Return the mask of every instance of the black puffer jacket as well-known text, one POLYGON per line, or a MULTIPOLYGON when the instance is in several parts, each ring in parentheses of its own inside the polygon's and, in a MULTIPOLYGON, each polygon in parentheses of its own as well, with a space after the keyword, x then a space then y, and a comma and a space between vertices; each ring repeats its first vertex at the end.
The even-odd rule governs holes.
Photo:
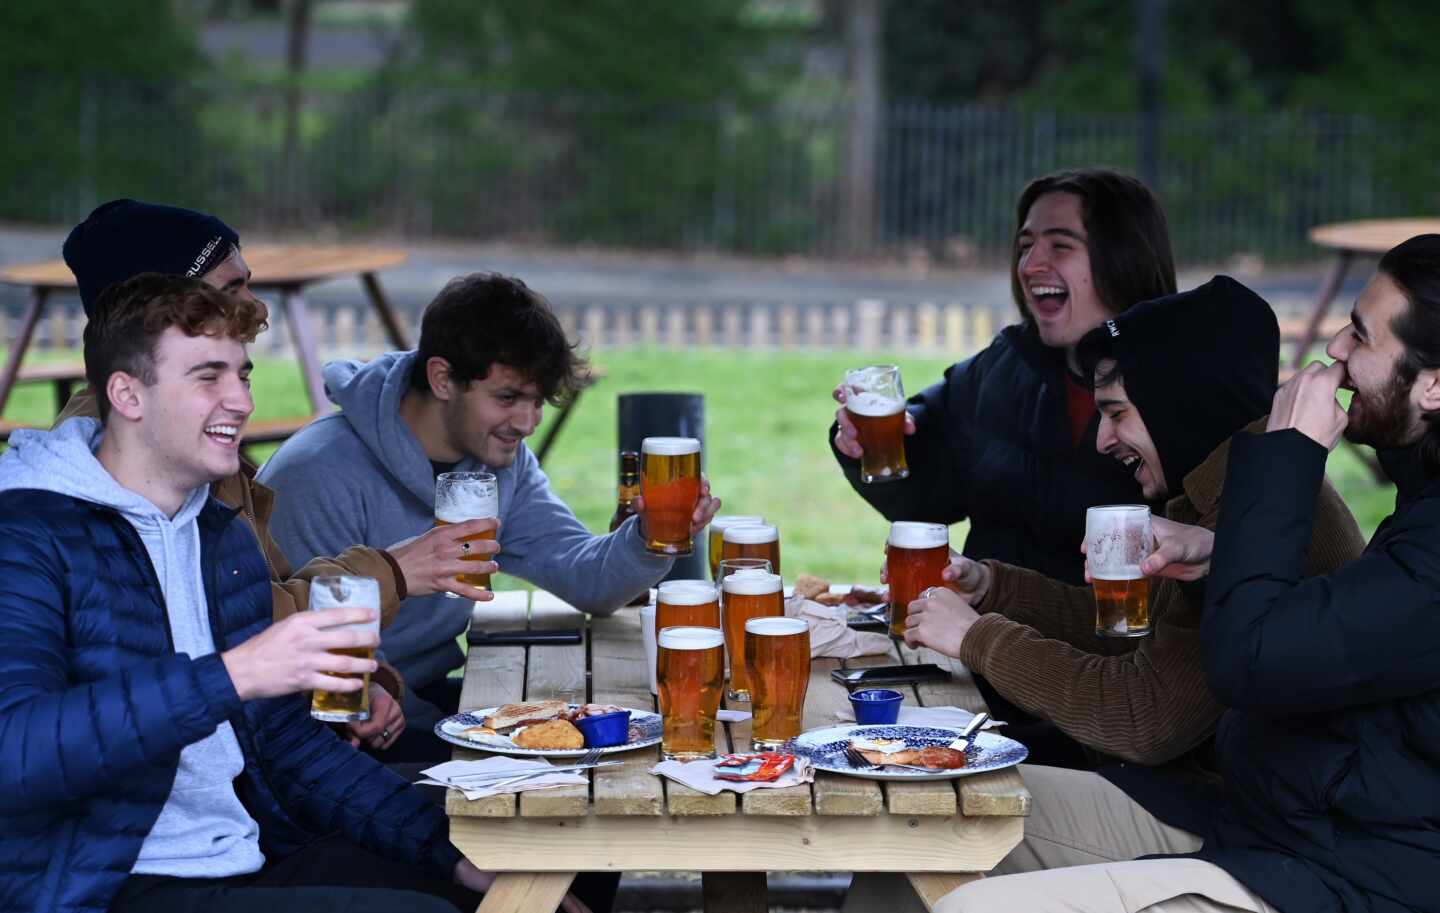
POLYGON ((971 528, 963 550, 967 557, 993 559, 1036 570, 1061 582, 1083 583, 1083 559, 1078 549, 1084 537, 1085 509, 1096 504, 1138 502, 1141 489, 1119 462, 1096 452, 1097 412, 1078 446, 1073 443, 1067 415, 1063 352, 1043 345, 1033 324, 1007 326, 986 349, 946 370, 945 379, 911 398, 908 406, 917 426, 916 434, 906 439, 908 479, 869 485, 859 480, 859 461, 834 453, 854 489, 889 520, 913 520, 951 524, 969 517, 971 528))

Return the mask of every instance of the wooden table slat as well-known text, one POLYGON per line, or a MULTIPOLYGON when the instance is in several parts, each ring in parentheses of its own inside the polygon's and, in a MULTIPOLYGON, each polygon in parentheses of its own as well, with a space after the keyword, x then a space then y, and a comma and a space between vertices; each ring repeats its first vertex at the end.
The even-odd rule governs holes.
MULTIPOLYGON (((812 787, 808 784, 787 787, 758 789, 740 796, 740 809, 743 814, 758 815, 801 816, 813 814, 812 787)), ((741 722, 726 724, 732 753, 751 753, 752 720, 748 719, 741 722)), ((727 700, 725 702, 727 709, 752 712, 754 706, 749 702, 727 700)))
MULTIPOLYGON (((655 709, 654 699, 648 689, 648 674, 645 668, 638 610, 625 609, 591 628, 591 688, 593 701, 638 709, 655 709)), ((660 816, 664 810, 663 788, 659 779, 648 772, 659 760, 658 746, 614 756, 625 762, 621 767, 596 770, 592 781, 594 814, 614 816, 660 816)))
MULTIPOLYGON (((883 794, 877 781, 820 772, 812 787, 815 813, 819 815, 852 816, 879 816, 884 810, 883 794)), ((803 725, 805 729, 840 725, 839 711, 849 709, 848 690, 830 678, 830 672, 842 666, 838 659, 819 658, 813 660, 803 725)))
MULTIPOLYGON (((580 628, 583 642, 577 645, 533 645, 528 648, 525 700, 561 699, 571 703, 587 703, 586 647, 583 640, 587 622, 584 614, 550 593, 538 591, 532 595, 529 627, 535 629, 580 628)), ((523 817, 580 817, 588 814, 590 809, 590 788, 588 783, 519 793, 519 814, 523 817)))

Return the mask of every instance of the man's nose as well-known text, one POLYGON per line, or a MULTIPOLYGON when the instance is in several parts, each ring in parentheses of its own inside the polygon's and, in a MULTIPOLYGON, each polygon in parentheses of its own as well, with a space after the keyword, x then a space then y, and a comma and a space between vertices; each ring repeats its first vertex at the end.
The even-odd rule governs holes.
POLYGON ((512 422, 513 426, 524 435, 528 435, 534 432, 541 420, 543 406, 538 403, 531 407, 523 409, 512 422))
POLYGON ((1097 431, 1096 449, 1098 453, 1105 454, 1117 443, 1113 428, 1113 423, 1102 414, 1097 431))
POLYGON ((1331 338, 1326 347, 1326 353, 1333 359, 1345 361, 1353 348, 1353 339, 1350 325, 1347 324, 1331 338))

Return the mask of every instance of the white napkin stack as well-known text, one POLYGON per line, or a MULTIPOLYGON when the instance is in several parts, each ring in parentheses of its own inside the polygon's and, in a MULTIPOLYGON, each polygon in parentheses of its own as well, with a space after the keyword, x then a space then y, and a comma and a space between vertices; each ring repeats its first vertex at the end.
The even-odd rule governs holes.
POLYGON ((847 659, 865 655, 877 655, 889 653, 891 642, 887 634, 857 631, 848 627, 847 622, 850 609, 845 606, 826 606, 797 595, 785 601, 785 616, 804 619, 809 627, 811 658, 826 657, 847 659))
POLYGON ((528 759, 494 756, 479 760, 446 762, 423 770, 424 778, 416 784, 450 787, 461 790, 468 801, 495 795, 570 785, 583 785, 588 782, 584 773, 566 773, 540 774, 506 786, 503 777, 495 780, 464 780, 465 775, 500 773, 512 773, 517 776, 531 771, 548 769, 554 766, 544 759, 528 759))
POLYGON ((708 795, 715 795, 723 791, 730 791, 743 794, 757 789, 768 788, 780 788, 814 782, 814 770, 808 759, 796 756, 793 766, 774 781, 735 781, 719 779, 713 776, 715 761, 700 761, 684 762, 673 760, 663 761, 650 769, 651 774, 665 777, 708 795))
MULTIPOLYGON (((954 706, 916 707, 901 705, 897 722, 902 725, 923 726, 933 726, 963 729, 975 715, 971 712, 954 706)), ((853 722, 855 718, 852 707, 836 711, 837 720, 853 722)), ((987 730, 1006 725, 1004 721, 998 721, 991 719, 981 728, 987 730)))

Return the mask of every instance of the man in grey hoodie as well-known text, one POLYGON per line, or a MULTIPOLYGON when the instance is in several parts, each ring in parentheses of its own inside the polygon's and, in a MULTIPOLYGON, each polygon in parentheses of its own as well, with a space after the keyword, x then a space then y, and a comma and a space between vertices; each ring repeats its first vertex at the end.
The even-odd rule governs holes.
MULTIPOLYGON (((435 478, 441 472, 487 469, 498 477, 499 490, 498 542, 471 542, 480 555, 501 555, 504 569, 592 613, 610 613, 667 574, 673 559, 646 552, 642 511, 608 535, 594 536, 555 494, 524 440, 540 423, 544 402, 556 403, 575 392, 585 369, 545 299, 516 278, 480 273, 453 279, 425 309, 418 351, 388 354, 366 363, 342 360, 325 366, 326 389, 343 411, 318 419, 286 442, 262 469, 258 479, 280 494, 270 529, 289 561, 302 563, 339 545, 391 543, 400 537, 421 534, 434 524, 435 478)), ((406 599, 396 620, 383 633, 383 652, 409 683, 403 706, 413 734, 428 733, 439 718, 457 710, 460 688, 445 677, 464 661, 456 641, 470 620, 471 602, 437 595, 406 599)), ((449 749, 434 740, 395 747, 408 758, 449 757, 449 749)), ((706 483, 692 519, 692 531, 702 530, 719 507, 706 483)), ((498 563, 477 563, 476 573, 497 570, 498 563)))

